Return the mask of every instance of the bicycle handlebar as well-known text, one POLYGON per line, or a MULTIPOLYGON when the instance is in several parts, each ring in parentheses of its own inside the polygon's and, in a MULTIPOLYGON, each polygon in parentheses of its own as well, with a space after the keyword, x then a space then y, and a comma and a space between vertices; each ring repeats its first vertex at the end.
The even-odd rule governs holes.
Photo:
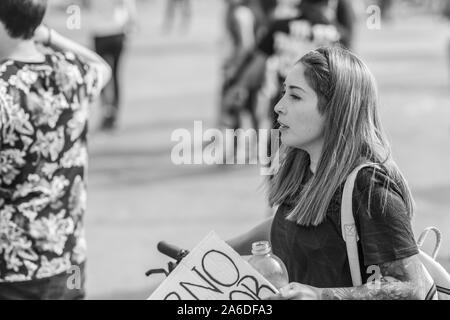
POLYGON ((178 261, 182 259, 183 257, 187 255, 188 251, 185 250, 178 247, 174 245, 169 244, 164 241, 162 241, 157 244, 157 247, 158 251, 178 261))

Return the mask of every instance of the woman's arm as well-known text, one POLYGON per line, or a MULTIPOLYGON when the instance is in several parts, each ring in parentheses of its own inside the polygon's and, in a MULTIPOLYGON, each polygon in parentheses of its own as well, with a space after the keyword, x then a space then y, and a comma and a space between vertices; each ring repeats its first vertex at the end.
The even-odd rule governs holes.
POLYGON ((364 285, 358 287, 340 288, 330 288, 322 289, 296 283, 292 283, 280 290, 280 294, 272 298, 276 299, 301 300, 306 299, 329 300, 424 300, 433 285, 433 281, 423 266, 418 256, 416 255, 411 257, 396 261, 380 264, 380 276, 377 281, 370 282, 364 285))
POLYGON ((432 280, 424 268, 418 256, 416 255, 412 257, 379 265, 381 276, 378 282, 368 284, 358 287, 351 288, 325 289, 321 289, 321 299, 331 299, 346 300, 350 299, 389 300, 424 300, 433 284, 432 280))
POLYGON ((102 88, 109 82, 112 73, 109 65, 98 54, 63 36, 54 30, 42 25, 36 29, 34 39, 36 42, 47 45, 56 50, 63 51, 69 51, 80 57, 87 63, 98 70, 100 86, 102 88))
POLYGON ((231 247, 241 255, 251 255, 251 246, 253 242, 262 241, 270 241, 270 232, 272 224, 273 218, 271 217, 249 231, 241 235, 230 240, 226 241, 231 247))

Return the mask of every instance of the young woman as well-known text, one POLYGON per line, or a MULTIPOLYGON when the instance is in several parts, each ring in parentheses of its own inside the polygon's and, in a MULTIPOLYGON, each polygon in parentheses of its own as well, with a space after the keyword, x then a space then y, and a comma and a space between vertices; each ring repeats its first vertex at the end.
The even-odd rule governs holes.
POLYGON ((378 113, 377 89, 374 78, 365 64, 351 52, 337 47, 325 47, 310 52, 301 58, 288 75, 284 84, 284 95, 275 107, 280 127, 282 142, 280 168, 270 183, 269 201, 272 206, 279 206, 276 214, 249 232, 227 242, 242 255, 249 255, 252 241, 270 240, 275 254, 283 260, 287 267, 291 283, 273 299, 424 299, 433 285, 417 256, 418 251, 411 227, 411 218, 413 211, 413 201, 407 183, 391 156, 389 144, 385 138, 378 113), (366 273, 369 266, 377 266, 381 276, 379 286, 364 285, 353 288, 345 244, 341 236, 340 210, 343 185, 354 168, 366 162, 375 163, 374 167, 362 169, 357 177, 353 194, 353 209, 359 237, 358 245, 363 283, 374 273, 366 273))

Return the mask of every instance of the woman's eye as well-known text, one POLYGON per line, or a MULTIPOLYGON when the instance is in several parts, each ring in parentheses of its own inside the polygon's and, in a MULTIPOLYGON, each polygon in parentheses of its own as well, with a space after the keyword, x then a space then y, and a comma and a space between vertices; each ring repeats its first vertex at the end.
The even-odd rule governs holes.
POLYGON ((300 97, 296 95, 291 95, 293 94, 289 95, 295 100, 301 100, 301 97, 300 97))

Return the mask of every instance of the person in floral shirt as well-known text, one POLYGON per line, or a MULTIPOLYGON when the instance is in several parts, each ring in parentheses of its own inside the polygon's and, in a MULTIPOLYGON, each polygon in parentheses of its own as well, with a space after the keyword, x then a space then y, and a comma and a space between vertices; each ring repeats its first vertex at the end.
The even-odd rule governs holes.
POLYGON ((0 299, 73 299, 84 298, 84 268, 86 257, 86 245, 84 236, 83 217, 86 210, 87 124, 90 103, 110 78, 110 68, 98 55, 62 36, 53 30, 41 25, 47 4, 47 0, 0 0, 0 299), (68 281, 74 266, 78 266, 83 280, 81 286, 69 286, 68 281))

